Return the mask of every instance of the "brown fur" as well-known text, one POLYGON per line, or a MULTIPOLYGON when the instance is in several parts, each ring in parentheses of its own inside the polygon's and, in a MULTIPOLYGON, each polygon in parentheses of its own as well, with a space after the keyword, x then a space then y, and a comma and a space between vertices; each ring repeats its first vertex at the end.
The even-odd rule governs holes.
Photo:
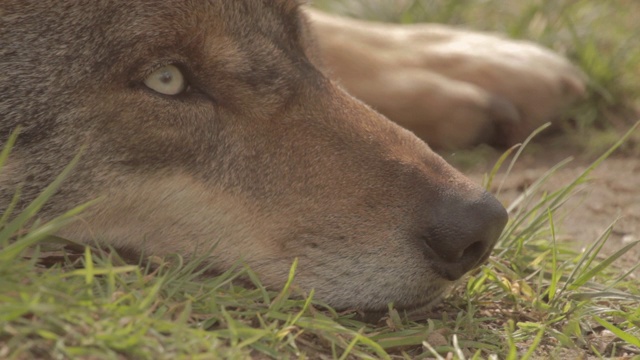
POLYGON ((188 257, 217 245, 209 259, 220 272, 240 261, 248 263, 271 288, 283 285, 294 257, 300 259, 296 282, 304 289, 315 288, 317 297, 335 306, 380 310, 392 301, 401 307, 414 307, 436 301, 449 284, 486 259, 507 218, 499 203, 448 165, 423 142, 352 97, 314 67, 309 57, 314 52, 306 26, 293 1, 242 0, 226 1, 67 1, 5 0, 0 5, 0 141, 5 142, 10 131, 22 125, 22 133, 0 180, 0 211, 5 208, 17 184, 23 184, 22 206, 35 197, 84 146, 81 162, 41 214, 45 218, 56 216, 74 205, 100 196, 104 199, 60 235, 160 255, 176 252, 188 257), (161 95, 146 87, 143 80, 154 70, 169 63, 179 65, 191 86, 185 93, 174 96, 161 95))

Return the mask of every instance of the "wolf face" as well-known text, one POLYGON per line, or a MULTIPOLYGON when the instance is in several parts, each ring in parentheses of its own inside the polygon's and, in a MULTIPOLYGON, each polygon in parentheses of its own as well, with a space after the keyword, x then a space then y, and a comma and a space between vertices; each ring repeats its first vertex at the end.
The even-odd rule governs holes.
POLYGON ((486 260, 506 221, 506 212, 498 202, 443 161, 426 144, 346 93, 317 69, 305 21, 294 1, 130 1, 4 0, 0 7, 0 140, 4 142, 11 131, 21 125, 22 133, 0 181, 0 209, 4 209, 17 185, 23 184, 23 204, 34 198, 84 146, 80 164, 41 214, 50 218, 83 201, 100 197, 104 200, 63 231, 62 236, 158 255, 178 253, 188 257, 215 246, 209 260, 221 272, 239 261, 246 262, 271 288, 284 285, 293 259, 299 259, 296 281, 304 289, 315 289, 316 297, 336 307, 381 310, 392 300, 399 307, 414 307, 434 302, 453 281, 486 260))

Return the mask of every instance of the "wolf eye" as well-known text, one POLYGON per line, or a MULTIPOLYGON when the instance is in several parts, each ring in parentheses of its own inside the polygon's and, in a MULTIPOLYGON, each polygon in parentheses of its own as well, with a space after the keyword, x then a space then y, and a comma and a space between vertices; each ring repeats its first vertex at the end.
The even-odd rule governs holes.
POLYGON ((177 95, 183 92, 186 88, 186 82, 184 76, 180 70, 180 69, 173 65, 167 65, 158 69, 148 76, 144 81, 145 85, 149 88, 159 93, 166 95, 177 95))

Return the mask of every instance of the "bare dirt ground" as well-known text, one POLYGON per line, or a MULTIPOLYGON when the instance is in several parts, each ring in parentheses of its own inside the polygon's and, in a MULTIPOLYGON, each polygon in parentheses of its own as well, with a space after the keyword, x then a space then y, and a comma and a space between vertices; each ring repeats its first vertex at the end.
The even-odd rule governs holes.
MULTIPOLYGON (((558 239, 572 240, 580 247, 586 246, 593 242, 615 221, 616 223, 604 249, 605 254, 613 253, 627 244, 640 239, 640 157, 635 153, 613 155, 591 173, 588 183, 580 186, 579 190, 554 218, 558 239)), ((555 173, 542 188, 548 191, 554 191, 569 184, 588 168, 595 157, 576 154, 571 151, 555 147, 545 151, 536 151, 536 155, 526 155, 518 161, 512 172, 505 181, 499 197, 502 202, 507 205, 534 182, 545 174, 553 165, 571 156, 576 159, 555 173)), ((640 262, 640 246, 636 246, 617 262, 624 269, 628 269, 640 262)), ((487 167, 466 172, 470 177, 479 182, 487 171, 487 167)), ((500 174, 492 187, 497 188, 502 179, 500 174)), ((640 271, 636 271, 635 276, 640 277, 640 271)))

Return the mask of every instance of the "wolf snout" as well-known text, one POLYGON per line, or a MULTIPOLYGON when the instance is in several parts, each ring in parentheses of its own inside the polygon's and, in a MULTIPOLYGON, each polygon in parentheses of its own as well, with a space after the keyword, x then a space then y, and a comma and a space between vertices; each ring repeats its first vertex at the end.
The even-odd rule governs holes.
POLYGON ((485 192, 477 200, 466 200, 448 201, 435 215, 432 219, 431 225, 423 236, 426 246, 427 256, 434 260, 434 269, 447 279, 452 281, 460 278, 468 271, 478 266, 488 258, 490 253, 498 239, 508 220, 507 212, 497 199, 485 192))

